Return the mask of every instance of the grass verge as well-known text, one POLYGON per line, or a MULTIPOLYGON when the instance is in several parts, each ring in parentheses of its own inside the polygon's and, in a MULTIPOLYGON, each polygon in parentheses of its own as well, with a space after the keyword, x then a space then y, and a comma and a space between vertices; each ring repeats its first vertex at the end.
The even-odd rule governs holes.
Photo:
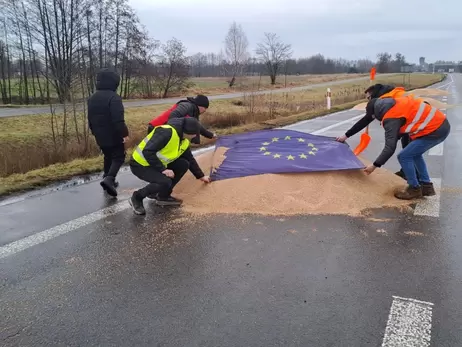
MULTIPOLYGON (((66 180, 78 175, 91 174, 102 170, 102 160, 91 136, 83 153, 82 150, 82 132, 77 131, 85 126, 83 115, 71 114, 66 120, 58 119, 60 126, 67 123, 66 146, 64 151, 57 152, 50 128, 51 115, 40 115, 4 118, 0 120, 0 128, 9 130, 0 134, 0 161, 3 165, 0 180, 0 196, 29 190, 55 182, 66 180), (75 129, 71 122, 75 121, 75 129)), ((363 92, 369 81, 363 81, 356 83, 347 83, 331 87, 333 94, 333 106, 331 110, 325 109, 325 87, 306 91, 259 95, 248 93, 241 98, 213 101, 211 110, 202 116, 200 121, 221 135, 241 133, 249 131, 279 127, 310 119, 350 108, 363 100, 363 92)), ((152 106, 128 109, 126 117, 131 134, 130 148, 137 144, 145 135, 147 122, 170 105, 152 105, 152 106)), ((378 78, 376 82, 403 85, 408 89, 422 88, 443 80, 445 75, 416 75, 410 84, 400 83, 405 77, 399 75, 378 78)), ((210 145, 211 141, 203 139, 203 145, 210 145)), ((132 152, 128 152, 127 162, 132 152)))

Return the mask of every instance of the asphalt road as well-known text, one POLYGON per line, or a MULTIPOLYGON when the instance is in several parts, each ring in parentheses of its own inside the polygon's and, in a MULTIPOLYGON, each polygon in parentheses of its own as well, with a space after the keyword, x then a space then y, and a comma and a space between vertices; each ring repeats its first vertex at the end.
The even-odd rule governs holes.
MULTIPOLYGON (((462 149, 460 108, 448 110, 453 132, 444 144, 428 153, 427 162, 435 183, 441 182, 442 188, 437 196, 418 204, 413 213, 405 214, 384 210, 377 211, 367 219, 341 216, 267 217, 245 215, 204 217, 185 215, 180 211, 159 209, 150 204, 146 217, 134 216, 125 199, 141 183, 128 173, 121 173, 119 201, 105 199, 97 181, 49 193, 3 201, 0 210, 0 346, 346 346, 432 346, 445 347, 462 346, 462 238, 460 234, 462 193, 462 149)), ((290 128, 328 136, 341 135, 361 113, 355 111, 348 111, 298 124, 290 128)), ((462 75, 452 75, 438 87, 450 91, 449 103, 459 103, 462 99, 462 75)), ((372 161, 383 146, 383 131, 375 123, 371 129, 372 143, 363 155, 372 161)), ((394 158, 386 166, 393 171, 399 168, 394 158)), ((358 143, 355 139, 350 142, 352 147, 358 143)))
MULTIPOLYGON (((50 106, 39 106, 37 107, 7 108, 0 108, 0 118, 5 117, 28 115, 46 114, 50 113, 50 106)), ((336 85, 352 82, 360 81, 368 79, 368 77, 361 77, 345 80, 341 80, 295 87, 277 89, 272 92, 277 93, 291 91, 299 91, 322 87, 330 87, 336 85)), ((124 107, 129 108, 146 106, 158 104, 165 104, 174 103, 180 100, 182 98, 169 98, 165 99, 144 100, 132 101, 124 101, 124 107)), ((229 94, 216 95, 208 97, 210 100, 238 98, 244 95, 243 93, 227 93, 229 94)), ((55 105, 55 111, 59 113, 63 111, 63 107, 60 105, 55 105)), ((266 94, 271 91, 263 90, 258 92, 254 94, 266 94)))

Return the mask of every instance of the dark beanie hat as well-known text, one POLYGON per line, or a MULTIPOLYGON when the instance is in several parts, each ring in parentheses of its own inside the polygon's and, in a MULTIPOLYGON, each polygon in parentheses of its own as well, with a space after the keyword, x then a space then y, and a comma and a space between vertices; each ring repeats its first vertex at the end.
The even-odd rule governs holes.
POLYGON ((195 118, 189 117, 187 117, 183 119, 183 129, 182 129, 184 134, 193 135, 198 135, 200 132, 200 123, 195 118))
POLYGON ((195 105, 205 107, 203 108, 208 108, 209 106, 209 100, 207 96, 199 94, 194 98, 188 98, 188 100, 189 100, 195 104, 195 105))

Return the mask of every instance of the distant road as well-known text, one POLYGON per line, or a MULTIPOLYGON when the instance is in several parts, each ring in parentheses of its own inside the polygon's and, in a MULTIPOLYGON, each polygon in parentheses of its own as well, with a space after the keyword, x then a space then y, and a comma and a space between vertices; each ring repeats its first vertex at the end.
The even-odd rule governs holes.
MULTIPOLYGON (((315 88, 324 87, 322 86, 329 87, 335 85, 364 80, 366 80, 370 77, 359 77, 356 78, 326 82, 302 86, 269 90, 264 90, 256 92, 256 94, 266 94, 270 92, 277 93, 291 91, 296 91, 307 90, 315 88)), ((6 117, 28 115, 46 114, 50 112, 50 106, 38 106, 36 107, 6 108, 0 108, 0 117, 6 117)), ((139 107, 160 104, 167 104, 176 102, 184 97, 179 98, 157 99, 131 101, 125 101, 124 104, 125 108, 139 107)), ((209 97, 210 100, 225 99, 237 98, 243 96, 243 91, 238 93, 230 93, 219 95, 214 95, 209 97)), ((56 106, 56 112, 62 112, 63 108, 62 106, 56 106)))

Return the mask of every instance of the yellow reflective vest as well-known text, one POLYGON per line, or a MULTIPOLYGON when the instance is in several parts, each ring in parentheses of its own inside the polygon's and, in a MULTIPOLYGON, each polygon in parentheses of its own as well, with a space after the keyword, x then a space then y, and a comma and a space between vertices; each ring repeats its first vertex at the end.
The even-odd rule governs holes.
POLYGON ((143 150, 147 144, 154 134, 157 128, 172 128, 172 134, 170 140, 164 148, 157 152, 157 157, 162 163, 166 168, 169 163, 174 161, 178 158, 189 148, 190 142, 188 139, 181 140, 176 130, 172 126, 168 125, 162 125, 154 128, 140 143, 135 149, 131 157, 139 164, 146 167, 150 165, 143 155, 143 150))

